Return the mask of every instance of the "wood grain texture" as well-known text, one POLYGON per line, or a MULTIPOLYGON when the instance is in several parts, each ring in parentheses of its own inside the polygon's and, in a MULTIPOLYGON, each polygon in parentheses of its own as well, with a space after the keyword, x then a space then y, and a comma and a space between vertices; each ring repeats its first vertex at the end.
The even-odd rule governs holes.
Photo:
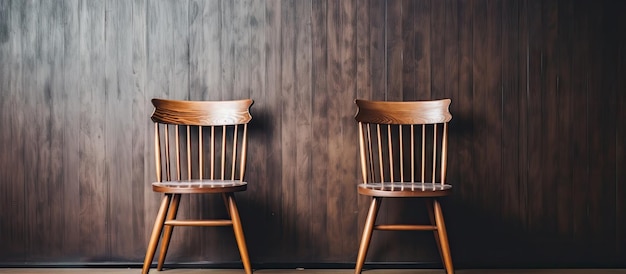
POLYGON ((80 141, 78 132, 80 129, 80 119, 76 119, 80 114, 80 108, 71 106, 76 106, 80 104, 80 78, 75 76, 80 74, 80 67, 81 57, 75 52, 79 52, 81 44, 79 39, 69 39, 72 37, 78 37, 79 33, 79 1, 76 0, 64 1, 64 21, 65 26, 63 36, 64 40, 62 69, 64 85, 62 88, 65 92, 60 100, 64 104, 63 110, 64 114, 63 133, 64 144, 62 148, 63 154, 61 165, 64 174, 62 186, 62 191, 64 198, 62 204, 65 225, 62 240, 64 244, 63 253, 68 257, 76 257, 80 255, 80 237, 75 236, 80 234, 79 218, 80 214, 80 199, 68 197, 78 197, 80 190, 80 185, 76 183, 65 183, 68 182, 77 182, 80 177, 80 171, 78 167, 80 164, 80 141))
POLYGON ((146 85, 147 71, 147 43, 146 39, 147 31, 147 27, 144 23, 147 17, 147 0, 134 0, 132 4, 132 85, 129 90, 132 94, 132 116, 127 118, 131 118, 134 125, 140 125, 132 127, 132 175, 131 179, 132 189, 132 211, 133 217, 131 222, 134 227, 132 234, 133 239, 136 239, 133 252, 134 260, 141 261, 147 246, 147 240, 149 236, 149 227, 146 222, 150 215, 146 213, 145 202, 146 197, 144 194, 148 183, 146 178, 152 178, 154 173, 150 167, 154 166, 150 160, 153 156, 151 135, 153 124, 148 118, 152 110, 151 104, 147 97, 146 85))
POLYGON ((6 235, 2 240, 12 252, 4 255, 10 260, 24 261, 29 251, 28 243, 29 239, 25 229, 29 223, 26 214, 27 210, 24 205, 26 196, 25 185, 24 151, 26 144, 19 140, 24 140, 24 134, 23 125, 27 116, 19 110, 24 104, 24 97, 21 93, 25 82, 22 75, 28 72, 23 64, 24 49, 22 44, 26 34, 22 32, 10 32, 10 30, 20 28, 23 22, 19 12, 24 7, 22 2, 5 2, 0 3, 0 30, 1 34, 0 45, 0 91, 2 95, 0 102, 0 126, 2 130, 0 148, 4 153, 0 160, 0 175, 3 181, 0 185, 2 191, 0 205, 3 209, 0 216, 4 220, 12 220, 4 223, 1 227, 2 233, 6 235))
POLYGON ((402 29, 403 25, 401 21, 405 18, 411 18, 403 8, 403 0, 391 0, 386 2, 385 37, 384 36, 385 50, 385 61, 386 65, 385 74, 386 78, 385 87, 385 100, 392 100, 399 101, 403 99, 403 93, 404 79, 403 68, 404 68, 402 55, 405 47, 403 38, 402 29))
POLYGON ((100 117, 106 117, 105 109, 106 105, 105 68, 105 2, 85 2, 79 5, 79 24, 84 27, 80 29, 79 35, 82 42, 80 48, 80 95, 79 154, 81 158, 79 180, 80 214, 79 220, 80 228, 81 256, 88 260, 96 261, 106 259, 110 253, 110 240, 108 201, 109 197, 108 186, 109 182, 105 175, 105 165, 107 161, 105 153, 106 144, 105 135, 105 120, 100 117))
MULTIPOLYGON (((281 33, 283 28, 281 11, 283 3, 279 0, 266 1, 265 8, 266 24, 263 34, 266 40, 263 45, 265 57, 262 61, 265 74, 265 82, 264 87, 265 91, 264 102, 258 102, 264 107, 258 109, 259 114, 255 116, 255 121, 263 121, 259 126, 250 128, 263 132, 268 141, 261 145, 266 147, 267 151, 264 157, 258 157, 257 165, 264 165, 267 169, 266 177, 259 177, 256 182, 251 182, 251 186, 257 182, 264 191, 256 195, 263 195, 262 203, 257 205, 265 209, 265 214, 261 216, 261 226, 255 226, 256 233, 248 237, 253 250, 253 241, 258 241, 262 244, 257 247, 258 252, 251 254, 253 262, 255 257, 262 261, 271 261, 278 257, 286 258, 286 248, 278 250, 274 249, 270 250, 266 248, 277 242, 281 242, 282 232, 282 218, 283 214, 282 199, 274 199, 282 195, 281 169, 275 168, 265 163, 274 163, 277 167, 282 160, 281 137, 282 124, 278 122, 282 114, 276 110, 281 108, 281 100, 282 96, 279 91, 281 86, 281 33), (276 233, 262 233, 266 231, 271 231, 276 228, 276 233), (260 114, 262 118, 258 120, 260 114)), ((257 110, 258 104, 253 111, 257 110)), ((250 136, 254 136, 253 131, 250 136)))
POLYGON ((407 26, 406 30, 415 29, 415 42, 414 47, 407 49, 415 52, 415 69, 412 77, 408 75, 404 82, 409 82, 414 76, 415 80, 415 87, 413 91, 407 89, 407 92, 413 93, 413 96, 409 96, 404 100, 423 100, 433 98, 438 98, 432 93, 433 77, 433 70, 441 65, 433 62, 438 60, 433 60, 441 57, 440 50, 442 45, 437 43, 443 36, 437 35, 433 32, 435 28, 433 24, 436 20, 436 12, 433 12, 433 5, 438 5, 433 1, 423 0, 418 2, 416 0, 412 10, 406 10, 403 15, 404 20, 409 20, 413 23, 407 26))
MULTIPOLYGON (((353 263, 369 202, 357 196, 358 173, 355 99, 392 100, 451 99, 449 182, 455 186, 453 194, 442 201, 454 262, 465 266, 622 266, 626 258, 624 165, 624 68, 626 51, 623 1, 464 0, 398 0, 302 1, 270 0, 62 1, 0 0, 0 196, 0 243, 0 263, 67 262, 141 262, 160 199, 148 186, 154 179, 151 98, 214 100, 253 98, 248 167, 249 191, 237 196, 252 263, 353 263)), ((230 230, 175 229, 167 261, 225 263, 240 260, 230 230)), ((399 238, 383 234, 373 237, 368 261, 437 262, 438 254, 429 241, 432 235, 413 234, 399 248, 391 250, 387 244, 399 238)), ((181 201, 181 217, 205 216, 203 208, 224 207, 223 200, 201 197, 181 201)), ((400 202, 382 204, 383 219, 407 217, 400 202)))
POLYGON ((298 142, 296 135, 297 122, 300 117, 296 115, 288 115, 297 113, 296 97, 298 93, 295 87, 297 82, 295 67, 295 60, 298 49, 296 48, 297 30, 297 25, 295 13, 297 1, 282 1, 280 13, 281 19, 281 51, 277 54, 281 54, 281 74, 279 90, 281 115, 280 117, 281 129, 280 133, 281 147, 290 147, 289 150, 281 150, 280 172, 281 190, 283 197, 281 201, 282 215, 280 221, 282 230, 280 242, 292 243, 286 247, 289 251, 283 254, 284 261, 295 261, 294 253, 297 252, 295 248, 298 242, 297 205, 297 184, 292 183, 299 181, 300 178, 297 173, 297 167, 301 164, 297 162, 298 142))
MULTIPOLYGON (((541 103, 543 76, 543 35, 542 28, 544 21, 541 1, 528 1, 528 9, 526 21, 528 28, 528 37, 526 58, 528 63, 526 68, 527 72, 527 81, 526 97, 528 101, 526 110, 527 130, 526 138, 527 144, 527 166, 528 170, 527 189, 528 197, 540 197, 542 186, 543 185, 529 182, 541 182, 542 166, 541 155, 542 147, 541 142, 542 138, 541 122, 542 118, 541 103)), ((542 220, 535 220, 540 216, 543 205, 543 199, 535 198, 532 203, 527 203, 527 225, 531 231, 538 227, 542 220)))
POLYGON ((111 119, 105 119, 105 154, 107 158, 113 158, 117 161, 105 161, 105 175, 109 183, 107 191, 117 203, 109 203, 110 221, 110 236, 108 240, 111 246, 111 253, 122 258, 135 256, 136 251, 142 242, 129 241, 123 238, 112 236, 127 233, 134 235, 143 230, 142 226, 138 227, 133 221, 137 216, 132 209, 135 202, 133 198, 133 190, 137 184, 132 184, 133 166, 128 164, 133 160, 132 149, 127 149, 133 147, 132 136, 133 119, 128 119, 133 116, 133 99, 134 93, 130 92, 135 84, 133 77, 133 29, 121 26, 132 26, 133 11, 133 3, 129 1, 107 1, 106 25, 105 30, 116 29, 120 31, 105 31, 106 48, 105 52, 106 56, 110 56, 105 63, 105 115, 111 119))
MULTIPOLYGON (((297 178, 311 178, 315 181, 319 180, 312 172, 312 159, 314 151, 310 149, 312 145, 314 128, 312 122, 314 114, 313 110, 312 75, 312 50, 311 27, 312 20, 311 15, 312 3, 308 1, 296 1, 293 13, 295 17, 301 20, 295 20, 295 50, 294 59, 295 81, 294 85, 295 91, 296 123, 294 136, 297 141, 296 150, 295 173, 297 178)), ((313 211, 318 210, 312 204, 311 192, 313 188, 312 184, 295 184, 295 211, 296 209, 295 220, 298 228, 293 247, 297 258, 302 258, 308 256, 307 246, 312 246, 315 241, 311 233, 313 224, 322 221, 318 219, 313 219, 313 211)))
MULTIPOLYGON (((312 1, 311 36, 311 62, 312 91, 311 106, 313 114, 311 118, 311 127, 315 129, 327 127, 328 115, 328 106, 329 102, 332 98, 331 94, 327 92, 328 84, 328 76, 329 65, 327 52, 328 46, 328 9, 329 1, 323 0, 312 1)), ((311 148, 313 152, 311 155, 311 172, 318 178, 316 183, 311 185, 310 198, 318 207, 312 208, 310 218, 314 221, 311 226, 312 240, 326 246, 322 248, 313 249, 311 255, 316 257, 320 260, 327 261, 331 259, 327 250, 330 245, 330 238, 326 232, 329 221, 327 215, 328 204, 324 202, 320 203, 314 201, 323 201, 327 199, 328 187, 329 185, 326 179, 329 173, 331 167, 326 164, 329 160, 328 145, 329 132, 320 130, 312 130, 311 148), (320 237, 313 237, 313 235, 320 235, 320 237)))

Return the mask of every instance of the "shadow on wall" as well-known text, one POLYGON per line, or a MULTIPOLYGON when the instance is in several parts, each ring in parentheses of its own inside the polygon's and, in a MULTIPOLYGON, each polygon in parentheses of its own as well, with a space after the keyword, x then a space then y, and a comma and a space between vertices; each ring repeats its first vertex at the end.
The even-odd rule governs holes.
POLYGON ((494 159, 488 159, 484 162, 477 162, 474 154, 490 157, 485 151, 475 152, 481 146, 473 144, 477 139, 475 124, 471 114, 463 114, 459 109, 451 122, 448 173, 448 180, 454 187, 452 195, 443 200, 443 205, 454 263, 460 268, 536 267, 623 267, 624 265, 615 254, 615 243, 610 241, 611 236, 595 234, 591 231, 581 231, 588 228, 578 228, 578 235, 573 235, 576 228, 565 226, 559 228, 558 217, 549 215, 557 211, 545 209, 541 216, 526 210, 537 199, 544 199, 542 206, 570 206, 560 205, 547 194, 534 198, 530 193, 523 195, 522 191, 529 188, 519 178, 507 179, 507 172, 525 172, 521 170, 501 170, 501 174, 490 174, 489 165, 499 165, 494 169, 503 169, 502 160, 503 148, 498 148, 487 153, 497 153, 494 159), (585 237, 580 234, 590 235, 585 237))

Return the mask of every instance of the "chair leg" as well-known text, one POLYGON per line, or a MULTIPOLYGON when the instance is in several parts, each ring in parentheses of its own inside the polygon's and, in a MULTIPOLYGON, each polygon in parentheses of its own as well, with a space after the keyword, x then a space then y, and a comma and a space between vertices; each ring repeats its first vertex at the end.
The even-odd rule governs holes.
MULTIPOLYGON (((163 235, 161 239, 161 249, 157 266, 157 270, 160 271, 162 270, 168 248, 169 248, 170 239, 173 232, 174 226, 170 225, 165 225, 164 228, 163 235)), ((176 218, 177 213, 179 206, 181 194, 174 194, 167 215, 166 220, 172 220, 176 218)))
POLYGON ((437 199, 433 199, 433 204, 434 208, 435 218, 441 249, 441 251, 445 267, 448 274, 454 273, 454 270, 452 262, 451 254, 448 241, 445 225, 442 211, 441 206, 437 199))
MULTIPOLYGON (((425 202, 427 207, 430 223, 432 225, 436 227, 437 227, 433 205, 433 199, 426 199, 425 202)), ((433 230, 434 236, 439 253, 442 260, 442 263, 444 263, 443 259, 443 255, 441 247, 441 243, 439 239, 439 235, 437 230, 433 230)))
POLYGON ((228 204, 228 209, 233 225, 233 229, 242 260, 243 265, 246 273, 248 274, 252 274, 252 270, 244 235, 242 225, 238 211, 234 195, 233 193, 228 193, 226 196, 228 204))
POLYGON ((365 225, 362 236, 358 253, 357 260, 355 268, 355 274, 359 274, 362 270, 368 250, 371 239, 372 234, 378 211, 380 207, 382 201, 382 197, 373 197, 368 213, 366 220, 365 225))
POLYGON ((147 274, 149 271, 161 234, 166 214, 171 200, 172 194, 165 194, 162 200, 160 208, 157 215, 147 249, 142 270, 142 274, 147 274))

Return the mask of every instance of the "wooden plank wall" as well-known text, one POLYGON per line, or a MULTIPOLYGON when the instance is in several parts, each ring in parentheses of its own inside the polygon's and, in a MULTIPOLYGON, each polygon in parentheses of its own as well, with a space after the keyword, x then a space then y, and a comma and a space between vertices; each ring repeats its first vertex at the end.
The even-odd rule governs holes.
MULTIPOLYGON (((148 186, 154 175, 150 129, 151 98, 219 100, 254 98, 248 173, 249 191, 238 196, 253 264, 353 263, 368 203, 354 188, 358 180, 354 99, 411 100, 451 97, 450 180, 457 190, 444 204, 455 264, 468 267, 557 266, 626 266, 626 159, 624 141, 626 137, 626 25, 624 1, 458 0, 305 0, 162 0, 41 1, 0 0, 0 246, 0 264, 141 262, 160 198, 148 186)), ((168 259, 172 262, 232 263, 240 260, 231 231, 224 229, 179 229, 175 233, 168 259)), ((438 262, 432 234, 376 233, 368 260, 380 262, 438 262)), ((196 197, 182 202, 181 217, 222 216, 205 210, 224 208, 220 199, 196 197)), ((404 201, 383 204, 381 220, 422 218, 427 215, 400 210, 420 204, 404 201)))

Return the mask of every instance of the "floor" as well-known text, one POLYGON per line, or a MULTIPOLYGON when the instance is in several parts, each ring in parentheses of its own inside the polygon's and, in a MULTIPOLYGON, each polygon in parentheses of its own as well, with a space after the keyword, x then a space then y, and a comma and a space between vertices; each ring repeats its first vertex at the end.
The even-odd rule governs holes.
MULTIPOLYGON (((510 269, 491 269, 487 270, 474 269, 470 270, 458 270, 454 273, 461 274, 567 274, 626 274, 626 269, 510 269)), ((111 269, 103 268, 0 268, 0 274, 10 273, 15 274, 42 274, 46 273, 67 274, 77 274, 81 273, 96 274, 131 274, 141 273, 139 268, 125 269, 115 268, 111 269)), ((259 274, 351 274, 353 270, 345 269, 338 270, 334 269, 284 269, 276 270, 264 269, 253 272, 259 274)), ((169 269, 159 272, 154 269, 150 273, 171 274, 238 274, 243 273, 243 270, 235 269, 169 269)), ((376 269, 363 271, 364 274, 407 274, 411 273, 420 274, 440 274, 445 272, 440 269, 421 269, 417 270, 413 269, 391 270, 376 269)))

